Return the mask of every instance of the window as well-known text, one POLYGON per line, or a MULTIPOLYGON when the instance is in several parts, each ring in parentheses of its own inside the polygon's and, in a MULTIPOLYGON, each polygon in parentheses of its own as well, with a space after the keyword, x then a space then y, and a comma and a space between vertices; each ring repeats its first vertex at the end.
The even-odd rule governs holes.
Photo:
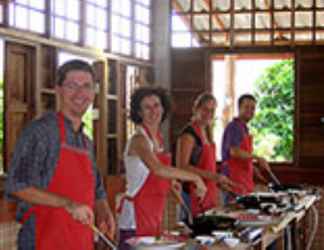
POLYGON ((112 34, 112 43, 111 48, 112 52, 120 53, 127 55, 131 55, 131 21, 132 11, 131 13, 132 7, 130 0, 112 0, 112 19, 111 23, 112 27, 111 26, 112 34))
POLYGON ((80 38, 80 0, 71 0, 67 1, 63 0, 52 0, 51 4, 52 8, 51 12, 52 18, 52 23, 51 32, 54 37, 61 39, 67 40, 73 42, 79 42, 80 38))
POLYGON ((46 0, 17 0, 9 4, 9 25, 17 28, 26 30, 38 33, 45 33, 45 6, 46 0))
POLYGON ((257 100, 257 107, 255 115, 249 124, 250 131, 254 138, 254 152, 272 162, 289 162, 293 161, 293 152, 294 138, 293 134, 294 122, 294 60, 291 54, 255 56, 247 55, 238 54, 240 55, 227 55, 214 59, 212 63, 213 75, 213 93, 217 99, 218 105, 216 112, 216 119, 214 131, 214 137, 218 147, 217 158, 221 160, 221 150, 223 131, 226 126, 238 113, 237 99, 243 94, 249 93, 254 95, 257 100))
POLYGON ((3 23, 3 16, 4 12, 3 14, 4 10, 3 6, 4 5, 0 4, 0 23, 3 23))
POLYGON ((142 59, 147 60, 150 58, 150 9, 149 3, 151 1, 136 1, 135 4, 135 57, 142 59))
POLYGON ((112 23, 111 21, 112 38, 111 51, 122 54, 135 56, 137 58, 145 60, 150 60, 151 40, 151 0, 112 0, 112 23))
POLYGON ((104 50, 108 48, 108 5, 107 0, 86 0, 86 39, 85 43, 90 46, 102 49, 104 50))
POLYGON ((25 30, 37 33, 41 35, 66 41, 82 46, 94 48, 135 58, 142 60, 150 60, 152 43, 151 34, 152 29, 151 16, 151 0, 50 0, 17 0, 13 1, 9 1, 9 8, 4 8, 0 2, 0 24, 6 22, 5 17, 9 17, 9 25, 18 29, 25 30), (9 13, 4 13, 7 9, 9 13))

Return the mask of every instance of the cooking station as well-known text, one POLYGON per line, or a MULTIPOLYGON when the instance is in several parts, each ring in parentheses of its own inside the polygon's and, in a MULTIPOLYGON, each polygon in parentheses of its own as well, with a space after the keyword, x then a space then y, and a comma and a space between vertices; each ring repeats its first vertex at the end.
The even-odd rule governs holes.
MULTIPOLYGON (((280 215, 276 216, 270 216, 270 222, 268 217, 263 218, 260 214, 261 219, 254 220, 252 215, 250 220, 247 213, 237 211, 238 217, 243 217, 238 223, 238 227, 242 227, 237 235, 240 239, 240 243, 238 245, 231 247, 223 241, 219 243, 215 240, 215 244, 211 245, 209 249, 235 249, 239 250, 248 249, 262 250, 266 248, 276 241, 276 249, 285 249, 285 241, 289 238, 290 243, 286 243, 286 245, 290 245, 290 250, 306 249, 306 242, 302 242, 300 235, 300 228, 311 209, 314 209, 315 204, 319 197, 315 195, 306 195, 300 199, 296 205, 298 206, 298 211, 290 211, 284 212, 280 215), (244 214, 246 218, 244 218, 244 214)), ((306 240, 312 241, 311 236, 311 233, 306 240)), ((229 212, 229 214, 234 216, 235 212, 229 212)), ((312 230, 316 230, 315 226, 314 224, 312 230)), ((315 219, 313 223, 315 224, 315 219)), ((315 217, 313 212, 313 216, 315 217)))
POLYGON ((134 249, 150 250, 165 249, 186 249, 190 250, 209 249, 226 250, 230 249, 241 250, 253 249, 254 250, 265 250, 269 246, 275 242, 276 246, 275 250, 306 250, 310 249, 318 226, 318 212, 316 208, 316 203, 321 198, 319 189, 299 186, 293 186, 271 185, 268 192, 259 192, 237 197, 227 206, 221 209, 213 209, 193 219, 192 223, 187 223, 175 231, 170 232, 155 241, 151 239, 147 242, 139 240, 132 242, 134 249), (190 233, 188 238, 188 231, 190 228, 190 233))

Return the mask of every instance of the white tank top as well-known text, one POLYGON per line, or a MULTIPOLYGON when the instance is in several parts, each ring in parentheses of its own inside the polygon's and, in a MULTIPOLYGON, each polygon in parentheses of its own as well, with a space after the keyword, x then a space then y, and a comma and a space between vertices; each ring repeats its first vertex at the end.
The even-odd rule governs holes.
MULTIPOLYGON (((124 153, 124 163, 126 171, 126 196, 133 197, 137 194, 144 184, 149 175, 150 171, 143 161, 137 156, 129 155, 129 147, 131 143, 134 136, 139 134, 144 135, 152 151, 154 146, 153 142, 150 138, 146 132, 142 127, 138 127, 135 133, 129 140, 126 145, 124 153)), ((135 210, 133 202, 129 201, 130 200, 125 199, 118 220, 118 224, 120 229, 128 230, 131 229, 136 229, 136 225, 135 210)))

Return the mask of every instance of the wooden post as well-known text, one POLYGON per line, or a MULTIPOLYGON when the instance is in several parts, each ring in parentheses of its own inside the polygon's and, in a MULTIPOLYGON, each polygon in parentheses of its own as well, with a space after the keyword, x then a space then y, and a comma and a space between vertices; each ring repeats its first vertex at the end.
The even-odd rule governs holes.
POLYGON ((236 56, 231 55, 227 55, 224 57, 226 73, 225 74, 225 95, 227 100, 226 101, 223 113, 223 118, 224 116, 223 122, 223 126, 225 127, 233 116, 234 115, 235 99, 235 64, 236 56))

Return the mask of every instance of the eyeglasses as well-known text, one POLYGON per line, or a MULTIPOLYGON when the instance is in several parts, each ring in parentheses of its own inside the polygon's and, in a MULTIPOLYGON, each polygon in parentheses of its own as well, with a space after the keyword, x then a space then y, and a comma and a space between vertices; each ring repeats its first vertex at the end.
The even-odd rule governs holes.
POLYGON ((95 91, 96 87, 96 85, 92 83, 87 83, 83 85, 80 85, 74 82, 66 82, 68 83, 64 83, 62 86, 69 91, 74 92, 84 91, 88 93, 93 92, 95 91))

